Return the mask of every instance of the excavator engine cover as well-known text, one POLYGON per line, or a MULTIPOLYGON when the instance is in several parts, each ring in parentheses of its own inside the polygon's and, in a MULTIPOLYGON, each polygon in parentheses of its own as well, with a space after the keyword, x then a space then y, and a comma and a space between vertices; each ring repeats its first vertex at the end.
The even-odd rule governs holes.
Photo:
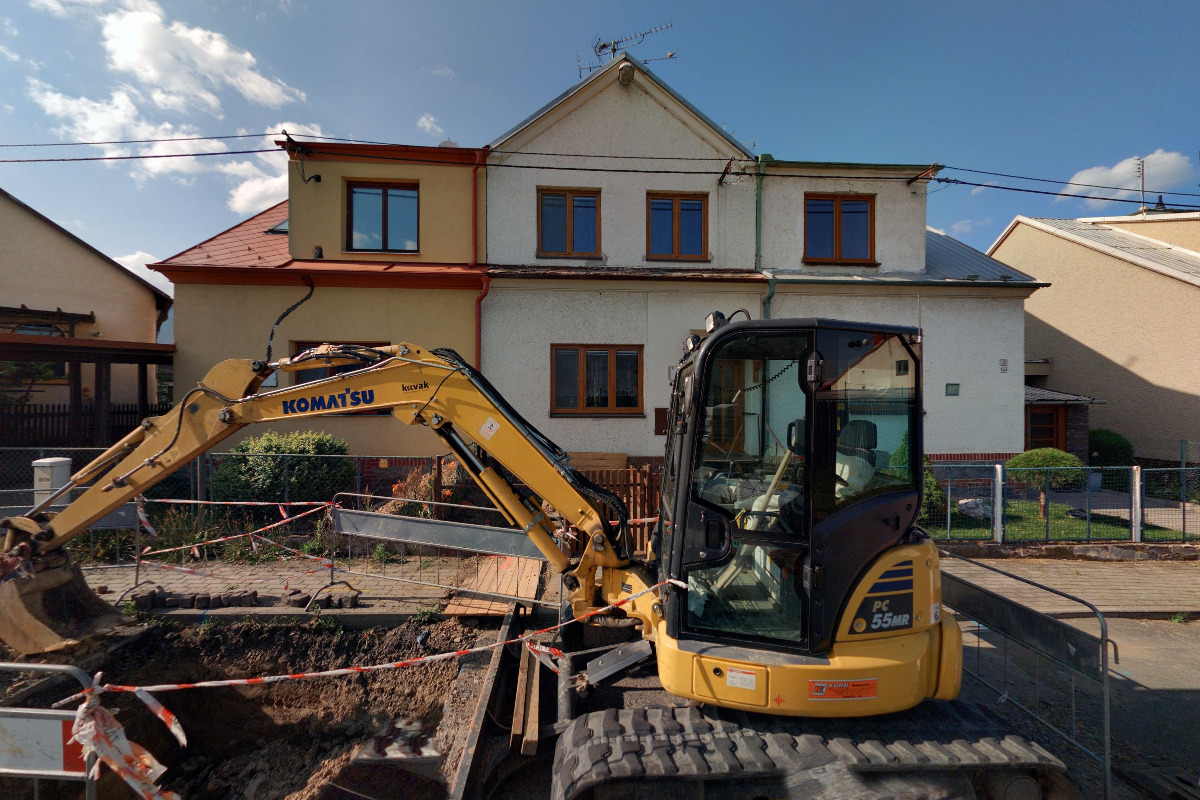
POLYGON ((89 636, 106 632, 128 620, 117 609, 102 599, 89 588, 78 565, 70 563, 60 567, 49 569, 26 576, 14 576, 0 583, 0 638, 12 649, 23 655, 57 650, 72 645, 89 636))

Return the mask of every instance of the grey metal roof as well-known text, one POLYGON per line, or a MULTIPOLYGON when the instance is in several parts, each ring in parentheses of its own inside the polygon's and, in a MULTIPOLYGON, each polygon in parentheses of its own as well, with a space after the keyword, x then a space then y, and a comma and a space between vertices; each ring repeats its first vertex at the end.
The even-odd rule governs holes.
POLYGON ((1101 404, 1105 401, 1092 397, 1061 392, 1025 385, 1025 404, 1101 404))
POLYGON ((621 61, 627 60, 656 84, 698 117, 713 130, 718 133, 739 152, 749 159, 755 159, 756 155, 735 139, 639 61, 625 52, 621 56, 612 60, 602 68, 597 69, 497 138, 487 147, 495 149, 503 142, 547 113, 552 109, 593 81, 599 80, 601 76, 618 67, 621 61))
POLYGON ((1162 270, 1175 272, 1194 284, 1200 277, 1200 254, 1160 241, 1129 233, 1119 229, 1092 222, 1086 222, 1073 219, 1036 218, 1032 221, 1061 232, 1084 242, 1117 251, 1134 259, 1140 259, 1162 270))
POLYGON ((955 280, 1002 281, 1036 283, 1036 279, 997 260, 943 233, 926 228, 926 268, 928 277, 955 280))

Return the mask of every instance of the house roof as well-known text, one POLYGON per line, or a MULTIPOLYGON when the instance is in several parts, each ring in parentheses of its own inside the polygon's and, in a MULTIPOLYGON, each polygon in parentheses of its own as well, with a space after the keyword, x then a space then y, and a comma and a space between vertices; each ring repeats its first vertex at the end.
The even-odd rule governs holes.
POLYGON ((484 269, 457 264, 311 259, 295 259, 290 256, 287 231, 270 232, 288 220, 289 201, 284 201, 176 255, 150 266, 179 282, 217 284, 297 284, 306 276, 323 285, 461 288, 480 288, 484 269))
POLYGON ((487 146, 494 150, 504 150, 504 144, 517 134, 595 82, 604 79, 620 67, 623 62, 630 62, 655 85, 673 98, 731 145, 736 151, 748 159, 755 159, 755 154, 739 142, 651 71, 641 62, 627 53, 622 53, 621 57, 615 58, 602 67, 597 69, 514 126, 487 146))
POLYGON ((3 189, 0 189, 0 195, 9 200, 19 207, 51 227, 64 236, 90 251, 119 271, 141 285, 155 295, 155 303, 159 310, 160 316, 165 316, 167 310, 173 302, 169 294, 160 289, 126 268, 107 255, 3 189))
POLYGON ((1193 285, 1200 286, 1200 253, 1129 231, 1127 225, 1110 225, 1100 221, 1107 218, 1076 219, 1032 218, 1017 216, 987 252, 994 253, 1017 226, 1023 224, 1092 250, 1193 285))
POLYGON ((1106 401, 1091 397, 1061 392, 1025 385, 1025 404, 1102 404, 1106 401))
POLYGON ((989 256, 939 231, 926 228, 926 269, 929 277, 947 280, 991 281, 1026 283, 1036 283, 1036 279, 989 256))

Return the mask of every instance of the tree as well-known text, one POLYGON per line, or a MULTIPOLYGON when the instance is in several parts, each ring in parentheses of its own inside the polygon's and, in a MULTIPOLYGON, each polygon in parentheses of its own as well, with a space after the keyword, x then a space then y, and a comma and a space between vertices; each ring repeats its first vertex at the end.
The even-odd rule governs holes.
POLYGON ((53 378, 52 365, 46 363, 10 361, 0 361, 0 405, 24 405, 28 403, 34 386, 39 382, 53 378))
MULTIPOLYGON (((1060 488, 1074 484, 1083 479, 1083 463, 1075 456, 1055 448, 1037 448, 1017 455, 1005 463, 1006 470, 1039 470, 1039 517, 1044 519, 1047 514, 1047 492, 1049 488, 1060 488)), ((1032 485, 1033 481, 1024 481, 1032 485)))

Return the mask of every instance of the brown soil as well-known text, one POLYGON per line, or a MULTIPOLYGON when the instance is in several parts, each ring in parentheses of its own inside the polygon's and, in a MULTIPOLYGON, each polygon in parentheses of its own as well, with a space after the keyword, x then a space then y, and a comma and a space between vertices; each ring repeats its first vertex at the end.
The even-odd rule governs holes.
MULTIPOLYGON (((159 692, 156 697, 179 717, 190 743, 183 749, 134 696, 126 694, 106 694, 104 705, 116 713, 131 739, 146 747, 170 768, 159 783, 189 800, 244 797, 250 800, 315 800, 319 792, 351 758, 360 745, 397 720, 412 721, 433 738, 460 666, 457 659, 364 675, 289 681, 271 685, 159 692)), ((248 621, 233 624, 184 627, 156 624, 135 643, 101 665, 106 683, 142 685, 192 682, 296 673, 395 662, 423 654, 466 648, 476 644, 476 632, 455 619, 429 624, 411 620, 395 629, 349 632, 320 619, 300 624, 264 624, 248 621), (417 643, 418 634, 428 629, 429 637, 423 646, 417 643)), ((104 800, 133 796, 115 781, 101 781, 99 797, 104 800)), ((25 698, 19 705, 44 707, 73 690, 61 686, 51 696, 25 698)), ((0 781, 0 796, 22 798, 30 785, 0 781)), ((78 784, 59 784, 64 794, 50 794, 43 783, 41 797, 76 797, 78 784)))

